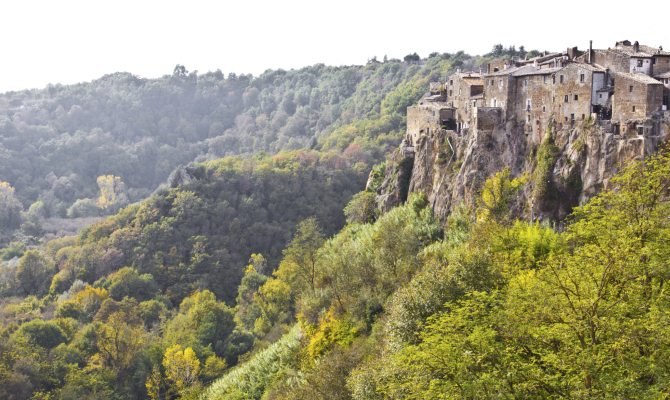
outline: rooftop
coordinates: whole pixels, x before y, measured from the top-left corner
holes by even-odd
[[[552,68],[536,69],[534,68],[530,70],[525,70],[512,74],[517,77],[519,76],[540,75],[547,75],[552,74],[561,70],[564,67],[558,67],[556,68]]]
[[[660,84],[662,83],[653,78],[647,75],[640,73],[616,73],[616,76],[620,76],[629,78],[638,82],[648,84]]]
[[[656,78],[665,79],[670,78],[670,71],[660,74],[653,76]]]

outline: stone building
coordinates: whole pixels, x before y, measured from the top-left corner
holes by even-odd
[[[664,73],[658,74],[654,76],[658,81],[664,85],[662,103],[662,111],[666,111],[670,109],[670,71]]]
[[[670,71],[670,52],[663,51],[662,47],[654,48],[649,46],[641,45],[637,42],[632,43],[627,40],[616,42],[614,49],[613,47],[606,50],[591,50],[591,63],[607,68],[615,72],[624,73],[640,73],[651,76]]]
[[[615,78],[614,95],[612,101],[612,121],[615,126],[615,133],[625,134],[631,136],[638,134],[654,134],[644,130],[645,121],[652,112],[661,110],[664,89],[664,85],[659,81],[641,73],[617,73]]]
[[[407,135],[406,139],[409,141],[408,145],[413,146],[424,135],[429,136],[434,135],[439,129],[455,129],[454,109],[447,103],[438,99],[429,99],[429,96],[424,96],[420,101],[418,106],[407,107]]]
[[[523,60],[493,60],[487,66],[485,74],[458,71],[447,78],[446,82],[431,82],[431,92],[424,95],[417,106],[408,108],[407,133],[407,145],[412,145],[423,135],[430,136],[441,129],[454,130],[458,133],[467,133],[470,128],[477,135],[493,131],[493,127],[513,120],[516,132],[524,132],[534,142],[541,142],[550,124],[560,130],[574,128],[591,117],[606,120],[598,122],[612,133],[630,136],[658,134],[660,124],[652,118],[652,113],[668,109],[670,94],[670,52],[621,40],[613,49],[579,51],[576,47],[568,48],[565,52],[546,54]]]
[[[482,95],[480,98],[482,102],[484,101],[483,94],[484,90],[483,80],[481,74],[473,72],[461,72],[460,71],[448,77],[445,87],[447,91],[446,101],[451,104],[455,111],[456,129],[458,133],[467,128],[471,125],[473,117],[473,105],[472,101],[478,101],[475,97]],[[478,105],[475,103],[474,108]]]

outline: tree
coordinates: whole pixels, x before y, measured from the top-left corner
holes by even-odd
[[[170,391],[185,398],[191,391],[199,389],[199,385],[198,376],[200,372],[200,363],[193,350],[189,347],[182,351],[180,345],[175,345],[167,349],[163,361],[163,365],[166,371],[165,374],[167,379],[170,383]]]
[[[97,178],[97,183],[100,189],[101,194],[97,201],[98,205],[101,209],[106,210],[113,208],[114,206],[125,205],[128,201],[125,191],[125,185],[118,176],[110,175],[105,175]]]
[[[23,205],[14,197],[14,189],[7,182],[0,182],[0,230],[12,230],[17,228],[21,225]]]
[[[26,294],[41,296],[47,293],[52,278],[56,272],[53,262],[50,260],[38,250],[32,250],[25,253],[19,263],[16,274],[16,278],[19,290]]]
[[[128,320],[126,312],[113,312],[107,320],[106,323],[100,324],[95,333],[97,347],[100,351],[100,354],[105,363],[110,366],[118,373],[124,372],[132,366],[135,358],[145,342],[145,333],[141,326],[136,324],[127,323]]]
[[[303,288],[309,288],[312,292],[315,291],[315,280],[317,273],[318,251],[325,241],[324,236],[319,225],[314,217],[305,220],[299,223],[295,237],[289,245],[283,252],[284,257],[279,268],[275,273],[277,277],[291,284],[293,289],[299,291]],[[292,274],[295,278],[291,278]]]

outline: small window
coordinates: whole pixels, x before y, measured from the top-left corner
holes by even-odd
[[[430,122],[430,118],[428,115],[426,118],[427,123]]]
[[[526,79],[528,78],[524,79],[524,87],[527,87],[528,85],[528,79]]]
[[[643,67],[643,60],[637,60],[637,67]]]
[[[494,98],[493,103],[493,107],[496,107],[497,103],[497,102]]]
[[[574,100],[577,101],[578,99],[578,95],[574,95]]]
[[[476,101],[477,100],[473,101],[473,107],[476,107]]]
[[[653,60],[652,64],[655,65],[657,63],[657,59],[655,58],[653,58]]]
[[[530,115],[527,115],[526,120],[526,122],[530,122]]]
[[[637,126],[638,134],[639,135],[643,135],[644,133],[644,127],[640,126],[638,128]]]
[[[599,94],[599,98],[602,98],[602,94]]]
[[[453,85],[453,80],[450,80],[450,85]]]
[[[564,83],[564,75],[560,75],[560,82],[561,84]]]
[[[546,84],[547,84],[548,80],[548,78],[545,74],[545,76],[543,76],[543,83]]]
[[[503,85],[503,80],[500,80],[499,83],[499,87],[501,87],[502,89]]]
[[[502,101],[501,104],[502,107],[506,106],[505,105],[505,101]]]
[[[459,95],[462,94],[462,89],[459,89]]]
[[[567,103],[568,101],[568,95],[565,95],[564,98],[564,102]]]
[[[636,106],[632,106],[632,111],[635,112],[636,110]]]
[[[585,114],[582,114],[582,120],[586,119],[585,118]]]
[[[610,86],[614,86],[615,81],[614,78],[611,78],[610,81]]]
[[[585,76],[584,74],[580,74],[580,82],[584,82],[585,80]]]
[[[575,118],[574,114],[571,114],[570,117],[571,121],[574,121],[575,119]]]
[[[631,92],[632,94],[633,90],[633,86],[629,86],[629,92]]]
[[[555,75],[552,75],[552,83],[554,84],[556,83],[556,79]]]
[[[452,97],[453,92],[451,89],[449,92],[450,97],[451,95]]]
[[[566,118],[565,116],[564,121],[567,122],[568,120],[567,116]]]
[[[542,110],[543,113],[546,112],[546,106],[544,106],[543,105]]]

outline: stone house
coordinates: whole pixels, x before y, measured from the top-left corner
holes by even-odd
[[[617,73],[615,78],[614,95],[612,101],[612,122],[615,126],[614,131],[629,136],[640,134],[654,134],[644,130],[645,122],[652,112],[660,110],[663,98],[664,86],[661,82],[646,75],[641,73]]]
[[[480,100],[484,101],[483,95],[484,89],[483,80],[481,74],[473,72],[461,72],[460,71],[448,77],[445,87],[447,91],[446,101],[451,104],[455,110],[456,130],[459,133],[471,125],[473,117],[473,107],[472,102],[474,97],[481,95]]]
[[[654,76],[658,81],[664,85],[662,103],[662,111],[666,111],[670,109],[670,71],[664,73],[658,74]]]
[[[591,63],[610,69],[615,72],[624,73],[640,73],[651,76],[670,71],[670,52],[663,51],[662,47],[654,48],[649,46],[641,45],[637,42],[632,43],[627,40],[616,42],[615,48],[609,48],[606,50],[591,50]]]
[[[418,106],[407,107],[407,134],[406,139],[409,141],[408,146],[414,146],[423,135],[430,137],[444,127],[450,129],[455,129],[454,114],[454,109],[448,104],[442,101],[436,100],[427,100],[428,96],[424,96],[420,101]]]

